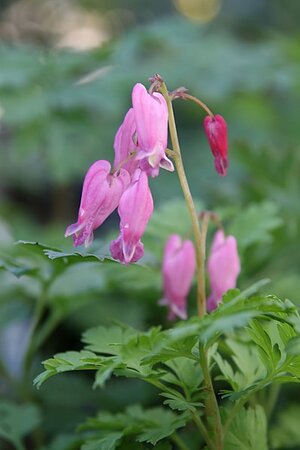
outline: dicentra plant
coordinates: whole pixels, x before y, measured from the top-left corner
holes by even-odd
[[[38,388],[51,376],[64,372],[78,370],[95,371],[94,387],[104,387],[111,376],[135,378],[155,387],[162,404],[146,410],[141,405],[128,405],[126,410],[114,414],[102,411],[95,417],[89,418],[80,426],[82,450],[144,449],[154,446],[158,449],[263,450],[268,449],[268,425],[281,384],[300,381],[300,322],[298,313],[291,301],[260,293],[267,280],[261,280],[241,293],[236,287],[240,266],[237,241],[234,236],[227,236],[217,215],[213,212],[198,210],[191,193],[183,162],[173,110],[173,103],[176,99],[196,102],[206,113],[203,127],[213,154],[216,171],[222,176],[226,175],[228,164],[226,123],[222,116],[213,114],[205,104],[182,87],[170,92],[160,75],[150,78],[149,90],[139,83],[133,87],[132,105],[116,135],[114,144],[115,156],[113,167],[105,160],[96,161],[90,168],[85,177],[77,222],[67,227],[66,236],[72,235],[75,246],[82,245],[88,246],[93,240],[93,233],[117,207],[120,218],[120,234],[110,245],[111,256],[99,257],[99,264],[133,264],[151,270],[151,261],[139,263],[144,254],[144,245],[141,240],[154,209],[148,178],[158,176],[161,168],[174,172],[178,175],[191,223],[190,236],[170,235],[165,245],[162,267],[163,293],[160,303],[168,307],[169,328],[163,330],[160,324],[146,331],[137,330],[123,323],[93,328],[83,334],[83,350],[57,354],[44,362],[45,371],[34,380]],[[187,298],[194,280],[196,280],[195,299],[198,315],[190,318],[187,313]],[[51,259],[64,261],[83,258],[98,259],[94,256],[71,255],[50,251]],[[206,237],[209,224],[217,228],[206,264]],[[210,292],[208,299],[205,282],[208,273]],[[171,148],[167,147],[169,130]]]

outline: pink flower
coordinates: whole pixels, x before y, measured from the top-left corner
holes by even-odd
[[[160,304],[169,306],[169,312],[168,316],[169,320],[173,320],[177,316],[183,319],[187,318],[186,306],[187,296],[190,290],[196,266],[196,260],[194,246],[191,240],[182,241],[181,237],[175,234],[170,236],[165,246],[162,272],[163,276],[164,292],[164,296],[160,303]]]
[[[115,137],[114,144],[115,155],[114,164],[114,168],[118,167],[119,165],[129,157],[130,153],[139,150],[134,140],[134,136],[136,132],[136,128],[133,108],[130,108],[125,116],[124,120],[117,132]],[[130,160],[121,166],[128,171],[130,175],[133,175],[134,171],[139,167],[139,162],[134,156]]]
[[[112,255],[114,259],[118,260],[124,264],[132,263],[136,262],[141,259],[144,255],[144,247],[143,243],[139,240],[136,245],[134,252],[130,260],[131,261],[126,262],[124,255],[123,244],[122,234],[120,234],[116,240],[111,241],[110,248],[111,255]]]
[[[225,119],[220,115],[216,115],[214,116],[206,116],[204,120],[204,129],[212,152],[215,159],[215,166],[216,170],[220,175],[225,176],[228,165],[228,148],[227,127]]]
[[[225,237],[223,230],[218,230],[214,237],[208,262],[208,270],[211,288],[211,294],[207,301],[207,310],[210,312],[217,308],[218,303],[222,300],[222,297],[228,290],[236,287],[237,278],[240,272],[240,262],[238,252],[236,239],[232,236]]]
[[[142,257],[144,252],[141,238],[146,228],[148,222],[153,212],[153,199],[148,184],[148,179],[146,173],[137,168],[132,180],[132,182],[123,194],[120,200],[118,211],[120,218],[120,235],[116,240],[112,241],[110,247],[111,253],[114,258],[119,260],[123,263],[128,264],[136,261]]]
[[[92,243],[93,239],[93,231],[100,226],[118,205],[122,194],[130,182],[130,177],[127,171],[123,169],[114,174],[110,174],[111,166],[109,162],[105,160],[97,160],[89,169],[84,180],[78,218],[77,222],[68,226],[65,233],[65,237],[72,235],[74,244],[76,246],[84,244],[86,247]]]
[[[134,87],[132,93],[132,101],[135,119],[137,133],[139,152],[136,158],[143,161],[141,168],[153,177],[158,175],[159,167],[163,168],[170,171],[174,171],[173,163],[166,157],[165,152],[167,147],[168,135],[168,110],[166,102],[163,96],[159,93],[149,94],[145,87],[138,82]]]

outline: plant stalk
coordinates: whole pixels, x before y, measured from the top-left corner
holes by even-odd
[[[214,448],[214,443],[210,438],[207,431],[205,426],[198,414],[196,410],[192,410],[194,411],[191,411],[193,418],[193,420],[195,424],[199,430],[202,436],[210,449],[213,450]]]
[[[213,431],[215,446],[211,450],[223,450],[223,431],[219,408],[215,394],[209,369],[208,362],[207,353],[202,345],[199,345],[200,363],[203,374],[205,387],[208,397],[206,401],[206,410],[208,421],[209,423],[209,418],[213,419],[212,429]]]
[[[197,264],[197,308],[199,317],[202,317],[206,312],[205,278],[205,271],[203,253],[203,245],[204,245],[199,224],[197,211],[193,200],[185,172],[179,142],[173,110],[172,102],[165,83],[162,83],[160,90],[166,101],[168,109],[169,119],[169,127],[173,150],[174,152],[174,160],[180,183],[188,209],[190,215],[195,243],[196,258]]]
[[[166,86],[162,81],[160,90],[166,101],[168,109],[169,119],[169,127],[173,150],[175,152],[174,159],[179,179],[191,219],[195,243],[197,267],[197,305],[199,317],[203,317],[206,312],[205,277],[205,248],[206,234],[208,223],[208,217],[204,220],[202,232],[201,230],[195,205],[191,193],[185,172],[182,157],[176,126],[171,98]],[[208,425],[213,429],[213,439],[209,439],[208,432],[204,435],[211,450],[223,450],[223,432],[219,409],[213,387],[208,365],[207,354],[203,347],[199,345],[200,357],[200,363],[203,373],[205,386],[207,393],[207,398],[205,402],[207,418],[213,419],[213,427],[208,421]],[[197,421],[203,431],[202,422]]]
[[[35,339],[36,331],[39,325],[45,310],[46,305],[47,287],[48,287],[45,283],[42,288],[41,296],[37,300],[31,324],[30,334],[28,346],[24,357],[23,366],[24,377],[25,381],[27,381],[32,361],[35,351]]]
[[[177,433],[173,433],[171,436],[172,441],[175,443],[178,448],[178,449],[183,450],[189,450],[189,448]]]

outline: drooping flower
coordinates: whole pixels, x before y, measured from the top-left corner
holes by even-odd
[[[228,148],[227,125],[225,119],[221,115],[217,115],[213,116],[206,116],[204,120],[204,129],[212,152],[214,157],[214,161],[216,170],[220,175],[225,176],[228,165]]]
[[[195,250],[192,241],[188,240],[183,241],[179,235],[174,234],[170,236],[165,246],[162,272],[163,276],[164,296],[162,300],[160,300],[160,304],[168,306],[169,310],[168,316],[169,320],[174,320],[176,315],[182,319],[187,319],[186,307],[187,297],[190,290],[196,266]]]
[[[134,141],[134,137],[136,132],[136,126],[135,121],[134,112],[133,108],[130,108],[125,116],[125,117],[115,136],[114,145],[115,155],[114,164],[114,168],[118,167],[122,162],[126,161],[129,157],[132,152],[138,152],[138,147]],[[128,171],[131,176],[134,172],[138,167],[140,162],[135,157],[133,157],[121,166]]]
[[[110,248],[111,255],[112,255],[114,259],[118,260],[124,264],[133,263],[139,261],[144,255],[144,246],[140,239],[136,245],[134,252],[131,258],[128,262],[125,259],[123,247],[123,243],[122,234],[120,234],[116,240],[111,241]]]
[[[170,171],[174,170],[173,164],[166,156],[165,151],[167,147],[168,133],[168,110],[166,102],[164,98],[161,94],[156,92],[149,94],[145,87],[141,83],[137,83],[134,87],[132,93],[132,101],[135,119],[139,151],[136,158],[143,161],[141,168],[149,175],[153,177],[158,175],[160,167]]]
[[[111,166],[109,162],[105,160],[97,160],[89,169],[84,180],[77,222],[68,226],[65,233],[65,237],[72,235],[74,244],[76,246],[84,244],[86,247],[92,243],[93,239],[93,231],[100,226],[119,204],[119,201],[124,191],[130,182],[130,176],[126,170],[122,169],[114,174],[110,174]]]
[[[238,276],[240,272],[240,263],[237,246],[237,242],[234,236],[229,235],[225,238],[223,230],[216,231],[208,260],[208,271],[210,280],[211,294],[207,301],[207,310],[210,312],[217,308],[218,304],[222,299],[223,294],[229,290],[235,288]]]
[[[117,259],[126,264],[137,261],[143,256],[143,246],[141,238],[146,228],[148,222],[153,212],[153,199],[149,188],[147,174],[143,171],[137,169],[133,176],[131,185],[125,191],[120,199],[118,211],[120,218],[120,234],[118,238],[111,242],[110,248],[112,256]]]

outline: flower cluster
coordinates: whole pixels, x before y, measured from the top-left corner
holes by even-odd
[[[169,310],[168,318],[171,320],[177,316],[183,319],[187,317],[186,307],[187,301],[187,297],[191,288],[196,266],[195,252],[193,243],[189,240],[182,241],[179,235],[171,235],[168,240],[165,247],[162,272],[164,289],[164,297],[159,303],[163,305],[167,305]],[[207,301],[207,310],[210,312],[217,308],[222,299],[223,294],[236,287],[236,283],[240,270],[240,264],[236,239],[232,236],[225,237],[223,230],[218,230],[214,237],[208,261],[208,270],[210,282],[211,293]]]
[[[138,83],[134,86],[132,93],[132,104],[116,134],[114,142],[115,155],[113,169],[109,161],[103,160],[96,161],[89,169],[84,180],[77,222],[66,227],[65,237],[72,236],[75,246],[83,245],[88,246],[93,242],[93,231],[100,226],[117,207],[120,220],[120,235],[110,243],[110,251],[113,258],[125,264],[136,262],[144,255],[144,247],[141,239],[153,211],[153,201],[147,178],[158,176],[161,167],[169,171],[174,171],[173,162],[166,156],[168,140],[168,106],[163,94],[153,91],[163,81],[155,76],[149,93],[142,84]],[[164,288],[164,295],[160,303],[168,306],[170,320],[177,316],[183,319],[187,317],[186,304],[196,268],[196,255],[194,244],[189,240],[183,240],[177,235],[171,235],[166,244],[162,269]],[[209,311],[215,309],[226,291],[235,286],[240,267],[235,238],[231,236],[225,237],[223,231],[218,231],[214,239],[208,263],[208,268],[211,284],[211,292],[207,306]],[[228,165],[227,125],[222,116],[213,114],[202,102],[187,94],[183,87],[170,94],[173,99],[182,97],[196,100],[210,114],[204,118],[204,128],[215,162],[216,171],[221,175],[225,176]]]
[[[104,160],[96,161],[89,169],[85,177],[77,222],[67,227],[65,237],[72,235],[75,246],[82,245],[89,246],[93,240],[93,231],[100,226],[117,207],[120,218],[120,234],[118,238],[111,242],[110,249],[113,257],[126,264],[137,261],[145,254],[141,238],[153,211],[153,201],[148,182],[148,176],[155,177],[159,174],[160,167],[173,171],[173,165],[166,155],[168,136],[168,111],[166,102],[163,96],[156,92],[150,94],[142,84],[138,83],[134,87],[132,93],[132,106],[125,116],[124,120],[116,134],[114,144],[115,155],[113,171],[109,162]]]

